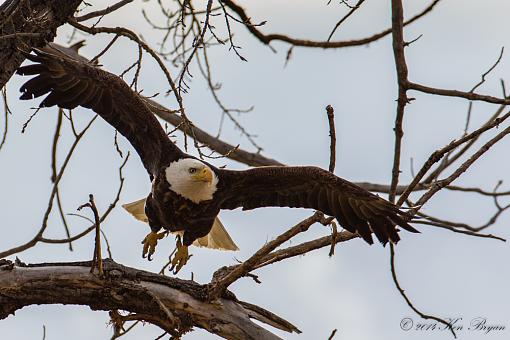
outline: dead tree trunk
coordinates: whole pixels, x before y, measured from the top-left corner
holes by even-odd
[[[70,0],[66,1],[52,0],[6,0],[0,7],[0,88],[4,86],[16,70],[25,59],[21,50],[29,51],[31,47],[42,47],[48,42],[53,41],[56,34],[56,29],[65,23],[74,12],[82,0]]]

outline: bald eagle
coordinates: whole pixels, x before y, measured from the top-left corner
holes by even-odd
[[[241,208],[245,210],[272,206],[309,208],[318,210],[335,217],[342,226],[352,233],[356,233],[368,243],[373,245],[372,232],[383,245],[389,241],[395,243],[399,241],[397,225],[411,232],[419,232],[408,223],[409,216],[398,207],[374,194],[321,168],[310,166],[289,167],[285,166],[257,167],[242,171],[221,169],[181,151],[169,138],[142,97],[131,89],[121,78],[89,63],[73,59],[60,52],[47,48],[34,50],[35,54],[26,54],[26,58],[36,63],[20,67],[16,73],[23,75],[36,75],[22,86],[20,99],[27,100],[49,93],[41,103],[39,107],[50,107],[56,105],[69,110],[79,106],[91,109],[129,140],[139,155],[152,183],[152,188],[146,199],[127,206],[132,214],[148,221],[151,231],[144,240],[144,254],[151,256],[163,229],[173,232],[183,232],[182,241],[178,240],[177,251],[172,262],[177,272],[188,260],[188,247],[196,240],[207,236],[215,225],[224,230],[218,223],[216,218],[220,210]],[[226,247],[236,247],[231,240]]]

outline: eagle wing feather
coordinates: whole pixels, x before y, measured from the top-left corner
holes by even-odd
[[[408,224],[408,215],[391,203],[325,170],[315,167],[260,167],[242,171],[215,169],[221,178],[216,196],[220,209],[233,209],[241,207],[245,210],[269,206],[312,208],[334,216],[343,227],[352,232],[357,232],[366,242],[373,244],[372,233],[384,244],[390,241],[396,243],[400,239],[395,225],[412,232],[419,232]],[[58,106],[69,109],[79,106],[92,109],[129,140],[141,158],[144,165],[150,175],[154,176],[163,163],[167,164],[184,156],[182,152],[168,137],[155,117],[139,95],[135,92],[119,77],[81,59],[80,60],[47,46],[42,49],[35,49],[35,54],[26,54],[26,58],[36,63],[20,67],[16,73],[23,75],[36,75],[21,87],[21,99],[26,100],[48,94],[39,106]]]
[[[48,107],[56,105],[66,109],[73,109],[79,106],[90,108],[127,138],[136,150],[149,174],[154,175],[164,161],[168,163],[183,156],[182,151],[170,140],[161,126],[141,97],[135,92],[119,77],[101,69],[95,65],[81,60],[76,60],[60,51],[53,49],[50,45],[40,49],[35,49],[35,54],[26,54],[27,59],[37,63],[20,67],[16,73],[23,75],[37,75],[22,86],[20,90],[22,94],[20,99],[26,100],[48,94],[45,99],[41,102],[40,107]]]
[[[378,240],[384,244],[390,241],[394,243],[398,242],[400,238],[397,232],[396,225],[411,232],[419,232],[407,222],[409,216],[393,204],[374,194],[325,170],[315,167],[294,167],[276,166],[255,168],[243,171],[219,170],[223,183],[215,197],[221,201],[220,205],[221,209],[234,209],[241,207],[245,210],[269,206],[312,208],[318,210],[335,217],[344,228],[353,233],[357,232],[367,243],[372,244],[373,240],[371,234],[374,233]]]

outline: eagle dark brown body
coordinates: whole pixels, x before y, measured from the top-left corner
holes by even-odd
[[[145,212],[152,230],[157,231],[161,228],[173,231],[184,230],[184,244],[189,245],[197,238],[207,234],[211,228],[215,217],[221,209],[235,209],[241,207],[245,210],[269,206],[296,207],[316,209],[335,217],[344,228],[360,235],[366,242],[373,244],[372,232],[383,245],[389,241],[395,243],[399,241],[397,225],[411,232],[419,232],[408,224],[409,216],[395,205],[325,170],[315,167],[262,167],[239,171],[220,169],[201,161],[212,170],[218,179],[213,198],[196,203],[175,192],[164,173],[170,165],[190,157],[181,151],[168,137],[142,98],[136,93],[120,78],[93,65],[71,59],[60,52],[46,49],[35,51],[35,55],[27,53],[27,58],[37,63],[19,68],[18,74],[37,76],[23,84],[21,99],[30,99],[49,93],[40,106],[57,106],[70,109],[80,106],[92,109],[129,140],[139,155],[153,183],[152,191],[146,202]]]
[[[183,240],[183,245],[191,245],[195,239],[202,237],[208,234],[220,209],[216,201],[213,200],[201,202],[197,204],[172,191],[170,185],[166,180],[163,167],[153,181],[152,191],[147,198],[145,212],[149,220],[149,224],[154,232],[158,232],[162,228],[173,232],[178,231],[184,231]]]

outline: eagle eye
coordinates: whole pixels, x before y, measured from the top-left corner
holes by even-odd
[[[197,169],[192,167],[193,168],[189,168],[189,173],[192,174],[196,173]]]

